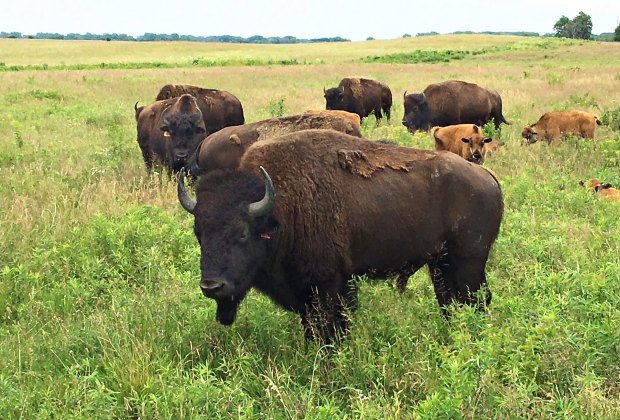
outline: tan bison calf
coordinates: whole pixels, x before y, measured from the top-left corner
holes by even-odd
[[[600,121],[596,115],[587,112],[579,111],[554,111],[543,114],[537,122],[524,128],[522,135],[529,145],[539,140],[545,140],[549,143],[559,140],[563,136],[573,134],[585,138],[592,138],[596,149],[596,144],[594,140],[594,132],[597,125],[601,125]]]
[[[443,127],[432,127],[431,134],[435,141],[435,150],[439,151],[443,150],[452,152],[471,162],[479,164],[483,164],[487,151],[488,147],[484,147],[493,140],[484,136],[480,127],[472,124],[460,124]]]
[[[580,185],[587,188],[590,191],[599,194],[597,195],[611,201],[617,202],[620,201],[620,190],[613,188],[611,184],[607,183],[603,183],[599,180],[595,178],[585,181],[580,181]]]

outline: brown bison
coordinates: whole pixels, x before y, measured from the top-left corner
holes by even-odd
[[[343,78],[337,88],[324,89],[324,95],[327,110],[344,110],[359,115],[361,120],[373,112],[378,122],[382,117],[382,109],[389,122],[391,113],[392,99],[392,93],[388,86],[380,82],[374,80],[361,78]]]
[[[198,105],[202,112],[207,135],[215,132],[225,127],[244,124],[244,114],[242,105],[238,98],[228,92],[223,90],[211,89],[190,85],[173,85],[169,84],[162,87],[156,98],[157,101],[168,99],[180,96],[184,94],[189,94],[195,97]]]
[[[357,291],[352,276],[365,274],[378,279],[392,274],[407,278],[424,265],[428,266],[438,302],[447,317],[446,306],[452,302],[476,304],[480,309],[491,302],[490,291],[476,293],[486,285],[485,268],[491,247],[499,232],[503,206],[501,190],[497,180],[487,170],[452,154],[385,145],[330,130],[305,130],[268,141],[256,143],[244,154],[239,169],[214,171],[198,179],[195,201],[185,190],[183,171],[178,182],[178,198],[185,210],[194,215],[194,231],[201,248],[201,289],[204,295],[217,301],[216,319],[226,326],[234,322],[239,304],[252,287],[266,294],[281,307],[299,314],[308,338],[319,337],[328,340],[347,328],[346,311],[355,307]]]
[[[620,201],[620,190],[613,188],[610,183],[603,183],[599,180],[595,178],[587,181],[580,181],[579,184],[599,196],[611,201],[617,202]]]
[[[205,135],[205,127],[202,113],[194,97],[187,93],[177,98],[167,99],[139,108],[135,104],[135,114],[137,125],[137,140],[142,153],[146,168],[150,172],[154,165],[160,164],[172,171],[177,171],[184,167],[188,158]]]
[[[496,129],[503,123],[508,124],[502,113],[502,101],[500,96],[496,91],[486,89],[475,84],[462,81],[453,80],[427,86],[422,93],[404,94],[404,113],[402,124],[411,132],[418,130],[428,130],[434,126],[443,126],[461,124],[474,124],[482,126],[493,119]]]
[[[589,138],[594,140],[594,134],[596,126],[602,124],[596,115],[587,112],[579,111],[552,111],[542,115],[537,122],[524,128],[522,136],[528,144],[534,143],[540,139],[545,140],[549,143],[559,140],[562,136],[572,134],[585,138]]]
[[[286,134],[307,129],[331,129],[355,136],[361,137],[359,118],[356,114],[345,112],[349,115],[342,115],[343,111],[324,111],[318,112],[312,111],[303,114],[265,120],[240,126],[227,127],[211,135],[204,139],[190,160],[189,168],[193,176],[199,176],[216,169],[232,169],[237,168],[244,152],[254,143]]]
[[[435,141],[435,150],[439,151],[444,150],[454,153],[473,163],[482,164],[486,156],[487,150],[486,145],[492,141],[492,138],[484,137],[482,130],[479,126],[470,124],[461,124],[457,125],[452,125],[444,127],[432,127],[431,134]]]

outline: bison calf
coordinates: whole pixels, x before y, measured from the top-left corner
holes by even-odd
[[[438,151],[445,150],[456,154],[473,163],[482,164],[484,161],[487,153],[487,149],[486,145],[493,140],[483,136],[482,130],[478,125],[464,124],[460,124],[443,127],[433,127],[430,132],[435,141],[435,149]]]
[[[579,181],[581,186],[586,188],[599,196],[611,201],[617,202],[620,201],[620,190],[613,188],[610,183],[603,183],[596,178],[586,181]]]
[[[563,136],[571,134],[586,138],[593,139],[594,146],[596,149],[596,144],[594,140],[594,134],[596,126],[602,124],[596,115],[587,112],[579,111],[552,111],[542,115],[537,122],[524,128],[522,136],[529,145],[543,139],[549,143],[559,140]]]

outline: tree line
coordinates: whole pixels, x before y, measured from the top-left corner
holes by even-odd
[[[40,32],[35,35],[26,35],[19,32],[0,32],[0,38],[35,39],[79,40],[129,41],[178,41],[201,42],[237,43],[260,44],[289,44],[306,43],[329,42],[350,42],[350,40],[340,37],[327,37],[307,39],[297,38],[293,36],[271,37],[265,37],[258,35],[247,37],[233,36],[229,35],[211,36],[180,35],[175,33],[169,34],[164,34],[146,33],[136,37],[126,34],[109,33],[99,34],[86,33],[86,34],[71,33],[67,34]]]

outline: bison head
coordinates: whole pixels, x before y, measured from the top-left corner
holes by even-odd
[[[338,87],[334,88],[331,88],[327,90],[324,89],[324,97],[326,101],[326,110],[345,110],[345,92],[344,87]]]
[[[169,157],[172,162],[173,169],[179,169],[184,166],[189,155],[194,152],[199,143],[205,136],[206,131],[202,113],[198,107],[193,96],[187,94],[179,97],[176,103],[169,107],[163,115],[160,128],[163,132],[165,137],[169,138],[169,145],[168,149]]]
[[[533,126],[526,126],[522,132],[522,137],[526,140],[527,144],[532,144],[538,141],[538,134],[535,130]]]
[[[431,120],[430,112],[426,95],[424,93],[418,94],[411,94],[407,95],[406,90],[404,94],[404,114],[402,124],[407,128],[409,132],[413,133],[417,130],[427,130],[430,128]]]
[[[462,138],[461,141],[466,144],[465,156],[468,161],[478,164],[482,164],[485,158],[487,150],[486,149],[485,144],[489,143],[494,139],[486,137],[483,137],[480,128],[474,124],[473,129],[473,133],[471,136]]]
[[[197,199],[193,200],[186,192],[184,182],[184,170],[180,174],[178,182],[178,198],[183,207],[194,216],[194,232],[201,248],[201,276],[200,287],[204,296],[214,299],[217,303],[216,320],[225,326],[234,323],[238,306],[254,283],[254,279],[267,269],[265,262],[279,226],[272,214],[275,202],[275,189],[267,172],[261,167],[264,180],[247,172],[218,170],[210,173],[199,179],[196,193]]]

